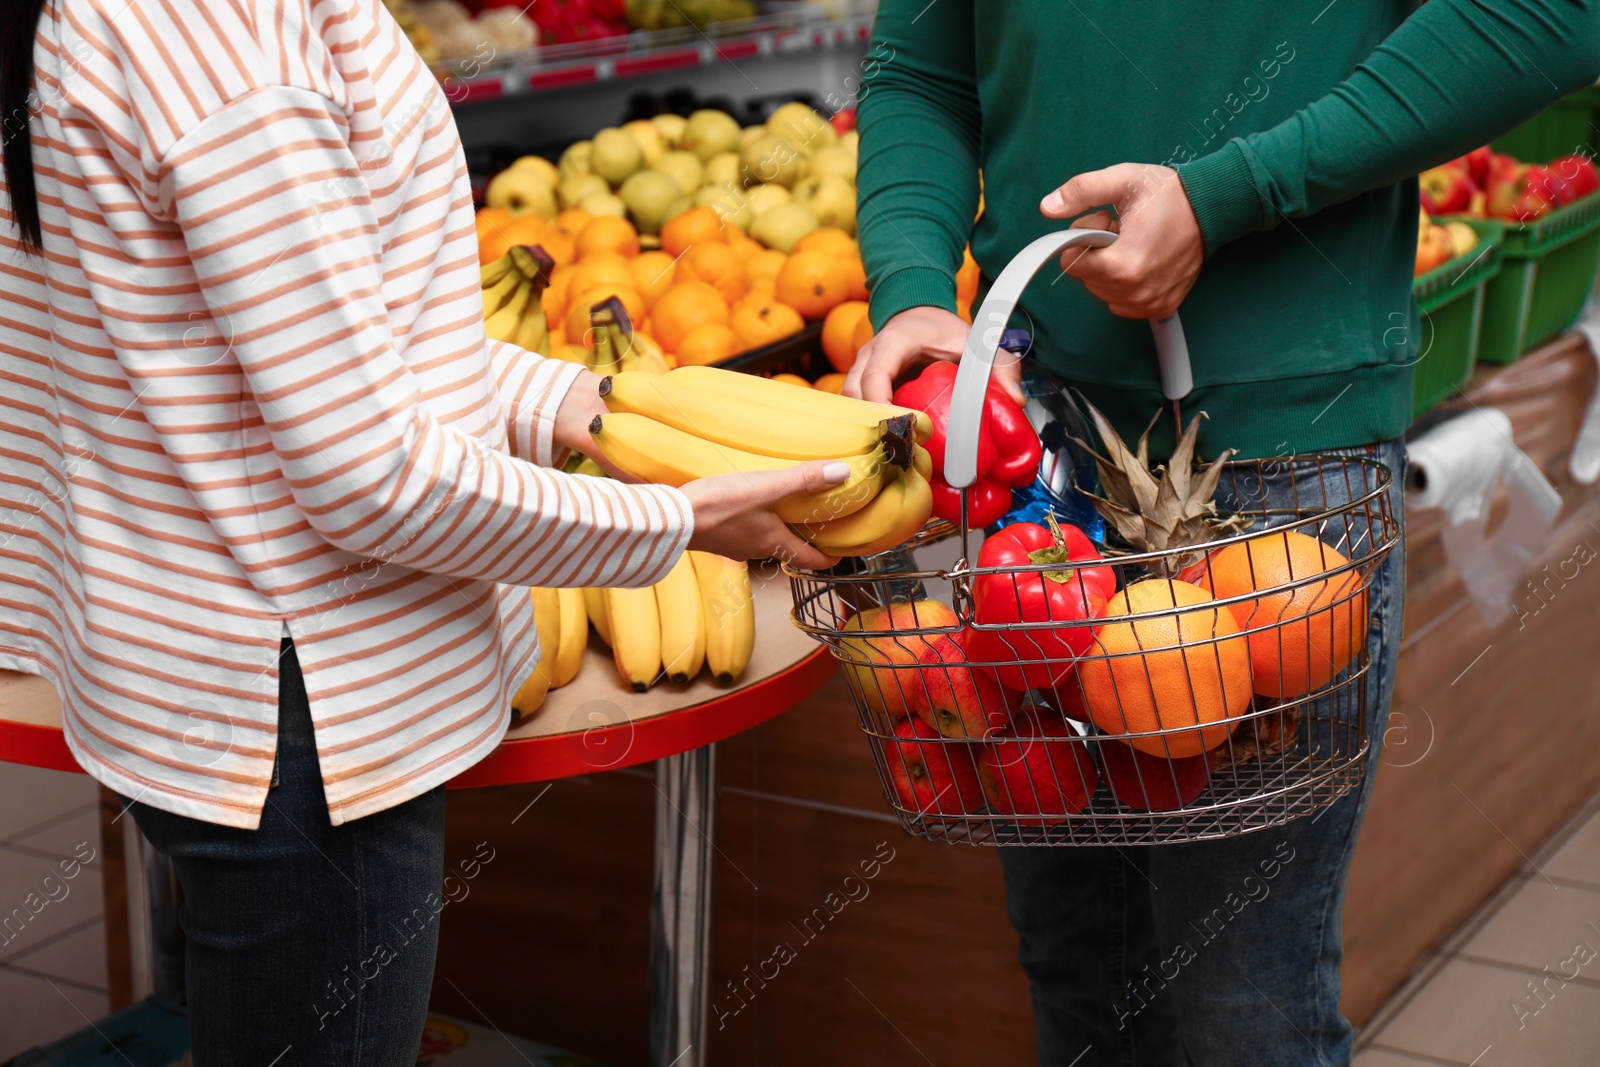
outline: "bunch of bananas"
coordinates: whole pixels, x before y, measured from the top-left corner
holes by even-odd
[[[541,298],[555,263],[540,246],[514,246],[502,257],[480,268],[486,334],[491,339],[511,343],[526,350],[548,356],[550,352],[548,328]]]
[[[590,313],[592,346],[587,363],[588,368],[598,374],[609,375],[623,373],[666,374],[669,368],[663,350],[634,330],[624,307],[616,297],[611,297],[593,306]]]
[[[549,691],[569,683],[578,674],[587,645],[588,621],[583,589],[531,588],[531,594],[535,623],[539,638],[540,659],[512,699],[513,720],[526,718],[538,710]]]
[[[685,551],[665,578],[652,587],[592,589],[584,591],[590,618],[602,640],[610,646],[619,675],[636,692],[643,692],[662,677],[677,683],[689,682],[706,665],[717,682],[730,683],[743,674],[754,646],[754,608],[747,565],[710,553]]]
[[[589,429],[601,453],[616,467],[641,480],[677,486],[710,475],[783,469],[810,460],[843,460],[851,466],[850,478],[834,488],[786,497],[774,509],[796,534],[831,556],[865,556],[892,548],[918,532],[931,514],[930,455],[922,445],[932,430],[927,414],[891,405],[877,404],[710,366],[685,366],[657,376],[615,372],[600,386],[609,414],[595,417]]]

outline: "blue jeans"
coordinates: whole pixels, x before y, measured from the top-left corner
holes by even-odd
[[[1000,848],[1010,917],[1020,937],[1019,959],[1032,984],[1039,1063],[1051,1067],[1239,1067],[1348,1066],[1351,1055],[1351,1027],[1339,1011],[1342,906],[1350,861],[1369,798],[1393,688],[1404,601],[1403,544],[1393,551],[1374,578],[1370,595],[1367,773],[1358,789],[1315,815],[1243,836],[1194,843],[1126,848]],[[1394,441],[1348,452],[1382,461],[1393,472],[1392,507],[1401,516],[1404,444]],[[1295,487],[1287,473],[1268,479],[1268,498],[1287,504]]]
[[[259,829],[252,831],[220,826],[133,803],[131,812],[150,844],[171,860],[182,888],[181,922],[186,938],[186,985],[195,1067],[226,1065],[410,1067],[416,1063],[432,979],[442,898],[445,799],[443,787],[381,812],[335,827],[330,824],[313,739],[307,696],[292,644],[285,641],[281,658],[277,766]]]

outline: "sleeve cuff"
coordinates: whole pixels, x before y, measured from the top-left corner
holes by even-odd
[[[1247,234],[1266,228],[1261,197],[1242,144],[1235,138],[1215,152],[1178,167],[1177,172],[1186,192],[1201,231],[1207,257],[1225,244]]]
[[[905,267],[889,275],[872,286],[869,315],[875,330],[881,329],[884,323],[902,311],[921,306],[937,307],[954,313],[957,309],[955,278],[934,266]]]
[[[511,454],[545,467],[555,467],[557,459],[554,438],[555,415],[571,387],[585,369],[579,364],[540,356],[500,343],[496,362],[511,364],[499,368],[500,396],[505,406]]]

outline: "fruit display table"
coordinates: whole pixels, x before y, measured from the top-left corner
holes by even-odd
[[[751,569],[758,640],[745,674],[737,686],[720,686],[704,676],[685,685],[661,685],[642,695],[627,690],[612,666],[610,652],[592,636],[583,669],[571,684],[551,693],[537,713],[509,730],[504,741],[491,755],[450,783],[452,790],[546,781],[656,762],[655,836],[649,969],[651,1062],[656,1067],[691,1067],[705,1062],[705,1029],[710,991],[710,931],[717,782],[716,743],[770,719],[811,694],[834,672],[834,658],[789,623],[790,597],[787,581],[768,567],[766,577]],[[35,676],[0,670],[0,760],[81,773],[63,739],[59,701],[49,682]]]

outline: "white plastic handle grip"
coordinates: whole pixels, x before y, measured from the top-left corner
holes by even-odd
[[[973,318],[955,382],[946,431],[945,480],[952,488],[962,489],[976,482],[976,464],[984,398],[1001,337],[1027,285],[1041,268],[1072,247],[1103,248],[1115,242],[1117,234],[1097,229],[1069,229],[1039,237],[1019,252],[999,274]],[[1161,365],[1163,392],[1168,399],[1179,399],[1192,389],[1192,374],[1180,320],[1176,314],[1150,322]]]

